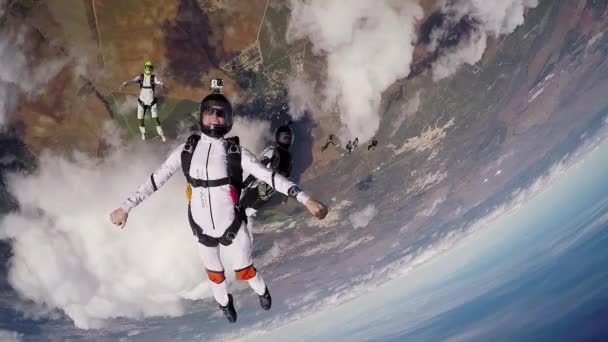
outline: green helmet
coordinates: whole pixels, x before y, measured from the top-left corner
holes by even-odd
[[[152,60],[146,60],[146,62],[144,64],[144,73],[147,75],[151,75],[154,67],[152,62],[150,61]]]

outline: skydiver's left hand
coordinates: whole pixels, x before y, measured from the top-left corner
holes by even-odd
[[[328,212],[328,208],[322,203],[313,199],[309,199],[305,204],[306,207],[312,215],[321,220],[325,218]]]

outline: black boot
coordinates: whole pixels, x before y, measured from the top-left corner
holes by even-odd
[[[259,296],[260,303],[261,307],[265,310],[269,310],[271,308],[272,302],[272,300],[268,289],[266,286],[264,294]]]
[[[228,294],[229,301],[227,305],[225,306],[219,305],[225,316],[228,320],[229,322],[234,323],[236,322],[237,318],[237,314],[235,309],[234,304],[233,298],[231,294]]]

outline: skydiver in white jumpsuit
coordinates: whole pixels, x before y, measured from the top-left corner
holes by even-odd
[[[220,249],[224,250],[223,257],[231,259],[237,279],[246,281],[259,297],[260,304],[265,311],[271,308],[271,297],[265,282],[253,264],[251,240],[247,227],[247,219],[238,203],[243,171],[268,184],[274,184],[277,191],[294,198],[305,205],[312,215],[322,220],[328,213],[325,205],[313,199],[292,182],[259,163],[251,152],[235,143],[233,138],[223,138],[231,130],[233,122],[232,107],[227,99],[221,94],[213,93],[203,99],[198,110],[199,122],[202,133],[199,138],[191,136],[186,144],[182,144],[175,149],[168,158],[137,190],[124,201],[120,207],[111,213],[111,220],[115,225],[124,226],[130,211],[163,185],[172,175],[181,170],[187,178],[189,193],[188,219],[193,232],[199,241],[198,248],[201,259],[206,270],[214,297],[229,322],[235,322],[237,318],[233,296],[229,294],[225,276],[224,261],[220,256]],[[235,171],[235,167],[239,168],[240,174]]]
[[[138,106],[137,115],[139,122],[139,128],[141,135],[141,139],[145,141],[145,131],[144,118],[146,110],[149,108],[153,119],[156,119],[156,129],[163,142],[167,142],[158,117],[157,104],[157,99],[155,96],[155,86],[159,85],[164,88],[164,83],[160,81],[156,75],[152,73],[153,71],[153,65],[151,61],[147,60],[144,65],[144,73],[122,83],[122,87],[125,87],[131,84],[135,83],[139,84],[141,90],[138,99]]]

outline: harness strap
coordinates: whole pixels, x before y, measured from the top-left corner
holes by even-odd
[[[149,105],[144,103],[140,98],[137,99],[138,103],[144,108],[144,110],[153,106],[156,104],[157,104],[158,99],[155,96],[152,101]]]
[[[197,236],[199,242],[205,246],[210,247],[216,247],[220,244],[227,246],[231,245],[237,234],[243,222],[247,223],[247,218],[242,209],[238,206],[234,206],[235,214],[234,219],[222,236],[218,238],[209,236],[209,235],[203,233],[203,229],[195,222],[192,216],[190,204],[188,206],[188,219],[194,235]]]
[[[188,182],[192,187],[201,187],[206,188],[217,187],[229,184],[229,178],[227,177],[219,179],[211,180],[205,180],[188,177],[190,178]]]

